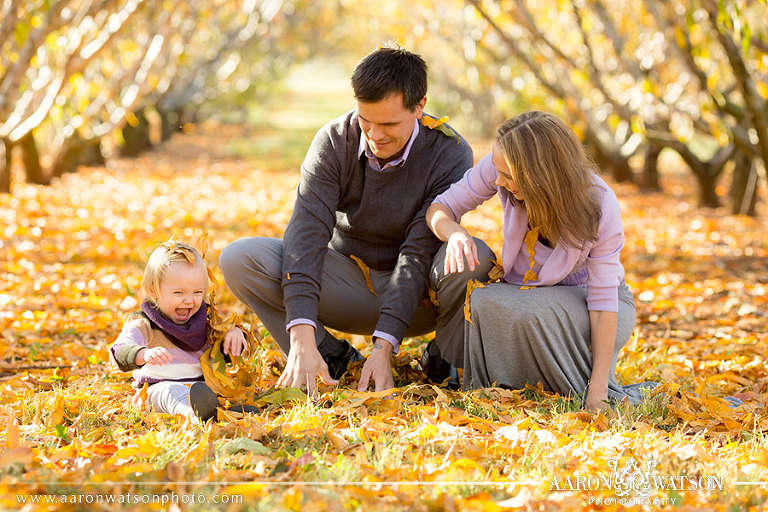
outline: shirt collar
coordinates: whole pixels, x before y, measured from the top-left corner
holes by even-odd
[[[379,170],[384,170],[388,168],[404,164],[407,159],[411,148],[419,132],[420,119],[416,119],[414,122],[414,127],[411,136],[406,144],[403,154],[399,158],[389,162],[382,168],[377,159],[366,142],[365,136],[361,130],[358,153],[359,159],[364,153],[373,168]]]

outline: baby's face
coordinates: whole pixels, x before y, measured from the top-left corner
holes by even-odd
[[[173,262],[166,268],[160,283],[158,302],[160,311],[175,323],[184,324],[200,309],[207,289],[207,271],[202,263],[192,264],[185,262]]]

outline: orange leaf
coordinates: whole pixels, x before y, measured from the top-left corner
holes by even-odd
[[[14,449],[20,447],[20,439],[19,428],[16,422],[16,412],[11,407],[8,412],[8,416],[6,425],[6,438],[5,445],[7,449]]]
[[[430,129],[434,129],[441,125],[445,123],[449,120],[448,116],[444,116],[439,119],[426,114],[423,114],[421,120],[423,125]]]
[[[504,271],[503,264],[498,260],[494,260],[496,261],[492,261],[493,265],[488,275],[490,281],[501,281],[504,277]]]
[[[370,277],[370,270],[368,266],[359,258],[353,255],[350,255],[350,258],[357,263],[358,266],[362,271],[364,275],[368,288],[375,297],[379,295],[374,291]]]
[[[467,284],[466,294],[464,308],[464,314],[465,320],[472,324],[471,316],[470,297],[473,290],[480,288],[484,288],[486,286],[484,284],[476,280],[470,280]]]
[[[535,264],[534,255],[535,257],[535,245],[539,235],[540,227],[536,226],[527,233],[524,239],[529,255],[529,259],[530,265],[529,270],[527,270],[523,278],[523,285],[524,285],[539,278],[537,274],[533,269]],[[529,289],[534,288],[534,286],[522,286],[521,289]]]

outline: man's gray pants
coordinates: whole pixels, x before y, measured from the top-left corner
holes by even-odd
[[[351,334],[371,335],[376,328],[383,296],[390,283],[391,272],[370,269],[371,285],[378,295],[371,294],[362,271],[354,261],[335,251],[328,249],[322,273],[318,311],[317,346],[322,356],[335,356],[345,348],[324,327]],[[235,296],[255,313],[286,355],[290,350],[290,338],[286,330],[286,315],[281,284],[282,269],[283,239],[253,237],[240,239],[230,244],[222,251],[219,262],[226,284]],[[475,238],[480,264],[473,270],[445,275],[443,271],[446,245],[442,245],[432,262],[429,279],[429,287],[436,292],[438,308],[431,302],[426,293],[405,333],[406,337],[419,336],[435,331],[435,338],[443,359],[458,367],[464,367],[464,305],[467,283],[471,278],[486,283],[495,255],[483,241]]]

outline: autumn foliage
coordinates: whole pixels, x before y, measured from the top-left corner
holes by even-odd
[[[215,299],[221,318],[239,314],[253,333],[251,356],[224,372],[215,350],[208,354],[206,378],[218,379],[220,393],[259,405],[259,415],[222,411],[216,421],[198,427],[178,418],[148,412],[135,406],[129,376],[109,363],[107,347],[119,332],[124,314],[136,308],[142,267],[153,246],[173,236],[194,242],[205,232],[211,241],[206,260],[218,276],[217,255],[228,242],[245,235],[280,236],[288,220],[298,179],[298,161],[277,165],[267,156],[254,161],[232,154],[233,145],[277,134],[225,125],[203,125],[139,159],[124,159],[69,175],[50,187],[20,185],[13,196],[1,196],[0,389],[2,395],[0,470],[3,508],[21,508],[16,495],[117,495],[121,493],[239,495],[254,508],[296,510],[352,510],[371,507],[396,510],[618,510],[620,505],[594,505],[596,499],[616,497],[613,490],[564,489],[563,484],[578,475],[612,476],[611,462],[626,467],[628,460],[657,461],[656,475],[717,475],[724,483],[723,490],[664,489],[659,510],[747,510],[765,500],[765,488],[736,483],[765,481],[768,462],[766,403],[766,291],[764,281],[768,231],[761,221],[695,209],[693,191],[672,171],[666,178],[677,196],[642,195],[631,185],[614,185],[622,204],[627,241],[623,259],[638,306],[637,331],[619,359],[619,381],[661,380],[665,387],[645,404],[596,415],[581,411],[574,401],[533,387],[523,390],[485,389],[466,394],[427,384],[416,361],[427,339],[407,339],[395,363],[397,394],[354,391],[361,363],[352,368],[339,387],[325,387],[318,403],[308,402],[301,390],[273,388],[284,363],[283,356],[252,314],[234,300],[220,280]],[[469,228],[500,250],[500,209],[494,202],[468,218]],[[746,402],[734,410],[722,398],[730,394]],[[366,353],[368,341],[356,337],[351,341]]]

